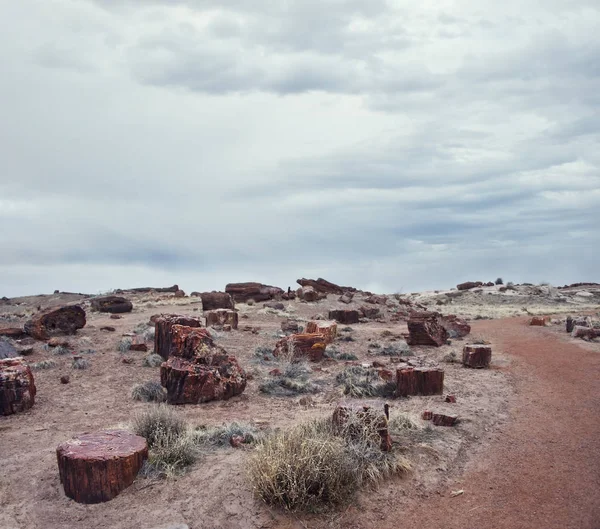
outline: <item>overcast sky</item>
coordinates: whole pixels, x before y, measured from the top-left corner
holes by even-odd
[[[299,277],[324,277],[332,281],[383,293],[450,287],[466,280],[548,281],[558,284],[600,279],[600,7],[598,0],[245,0],[51,0],[0,2],[0,297],[66,290],[95,293],[115,288],[178,284],[187,291],[223,289],[226,282],[256,280],[287,288]]]

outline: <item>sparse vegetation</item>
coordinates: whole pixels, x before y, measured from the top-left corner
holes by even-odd
[[[166,391],[159,382],[153,381],[147,381],[147,382],[135,385],[132,390],[132,397],[134,400],[146,402],[164,402],[166,399]]]
[[[455,351],[451,351],[451,352],[445,355],[442,360],[447,363],[454,363],[458,362],[458,358],[456,353]]]
[[[74,358],[71,365],[72,369],[80,370],[84,370],[88,369],[91,365],[90,361],[84,358]]]
[[[229,446],[231,438],[235,436],[243,438],[243,444],[255,444],[264,437],[264,433],[251,424],[243,422],[232,422],[221,426],[211,427],[201,426],[194,430],[191,434],[194,441],[198,446],[207,447],[224,447]]]
[[[353,423],[352,435],[347,435],[349,430],[335,431],[330,419],[320,419],[307,422],[286,430],[274,433],[258,445],[249,462],[249,477],[256,494],[269,504],[282,507],[289,510],[323,510],[349,501],[357,489],[364,485],[375,484],[387,477],[406,470],[410,467],[406,461],[393,452],[381,452],[380,439],[376,431],[364,427],[357,430]]]
[[[379,396],[392,396],[395,389],[395,384],[391,383],[387,383],[381,378],[377,369],[371,367],[357,366],[350,366],[336,376],[336,382],[342,386],[343,394],[353,397],[359,398]]]
[[[53,368],[57,366],[57,364],[54,360],[48,359],[49,360],[45,360],[38,362],[30,364],[30,368],[34,370],[42,370],[49,369]]]
[[[94,354],[97,352],[93,349],[89,348],[87,349],[83,349],[85,350],[80,351],[80,354]]]
[[[504,283],[503,284],[503,279],[500,277],[498,277],[495,282],[496,285],[503,285]]]
[[[378,354],[389,356],[414,356],[414,354],[411,350],[409,346],[406,342],[398,342],[396,343],[387,345],[381,349],[381,350]]]
[[[348,334],[346,334],[338,337],[338,340],[344,342],[353,342],[355,341],[352,335]]]
[[[52,349],[52,353],[55,355],[61,356],[65,355],[70,354],[70,350],[66,347],[60,345],[58,346],[57,346]]]
[[[301,394],[310,394],[318,392],[320,388],[309,379],[310,369],[303,363],[286,362],[280,369],[281,374],[271,376],[259,386],[260,391],[267,394],[273,394],[287,396]]]
[[[121,353],[125,353],[129,351],[132,344],[132,340],[130,337],[126,337],[122,339],[121,339],[118,345],[118,349]]]
[[[142,364],[143,367],[160,367],[164,360],[160,355],[153,353],[151,353],[144,358]]]
[[[346,361],[352,361],[359,360],[357,356],[351,353],[339,351],[335,346],[328,345],[325,352],[325,356],[332,359]]]

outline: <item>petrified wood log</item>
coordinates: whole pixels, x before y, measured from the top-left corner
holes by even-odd
[[[148,456],[147,442],[144,438],[123,430],[106,430],[93,433],[85,433],[57,446],[57,458],[61,483],[67,496],[80,503],[91,504],[109,501],[115,497],[123,490],[131,485]]]
[[[92,309],[101,312],[117,314],[122,313],[131,312],[133,308],[132,302],[123,297],[117,296],[104,296],[102,297],[98,297],[91,300],[91,305]]]
[[[433,424],[437,426],[453,426],[457,423],[458,417],[453,415],[447,415],[439,413],[433,413],[432,418]]]
[[[359,317],[370,319],[378,319],[382,316],[379,308],[363,306],[358,309]]]
[[[225,292],[218,292],[214,291],[212,292],[205,292],[199,294],[201,298],[204,311],[211,310],[221,309],[225,309],[234,310],[234,301],[232,297],[229,293]]]
[[[442,326],[442,322],[440,314],[436,312],[413,312],[410,317],[407,323],[409,332],[408,345],[440,346],[446,344],[448,336],[446,329]]]
[[[397,390],[396,395],[404,397],[415,395],[421,395],[425,396],[430,395],[443,394],[444,370],[437,368],[403,368],[397,370],[396,375]]]
[[[277,342],[273,352],[273,356],[290,355],[292,360],[299,360],[307,358],[311,361],[316,362],[322,360],[327,343],[327,339],[325,335],[321,334],[312,334],[305,333],[301,334],[293,334],[284,338]]]
[[[352,302],[354,294],[351,292],[344,292],[337,300],[343,303],[348,304]]]
[[[4,336],[5,337],[15,339],[19,339],[24,337],[28,334],[21,328],[0,328],[0,337]]]
[[[174,285],[170,287],[159,288],[161,287],[143,287],[127,289],[125,291],[127,292],[146,293],[154,291],[160,293],[176,293],[179,289],[179,285]],[[117,292],[123,292],[123,290],[117,290]]]
[[[474,368],[485,368],[489,366],[492,355],[492,351],[491,346],[474,344],[472,345],[465,345],[463,349],[463,354],[462,361],[464,366]]]
[[[206,319],[206,326],[223,326],[230,325],[232,329],[238,329],[238,313],[232,310],[224,309],[219,309],[217,310],[209,311],[205,313]]]
[[[483,285],[483,283],[479,281],[475,282],[467,282],[457,285],[457,289],[460,291],[467,290],[474,288],[479,287]]]
[[[537,317],[533,317],[530,321],[530,325],[533,326],[545,326],[549,323],[550,319],[549,317],[535,316]]]
[[[154,350],[155,354],[162,356],[165,360],[169,357],[172,343],[171,332],[171,328],[175,325],[184,325],[188,327],[198,328],[202,326],[201,321],[197,318],[187,316],[171,315],[164,315],[155,319],[155,327]]]
[[[332,343],[335,339],[337,335],[337,324],[333,322],[323,321],[308,321],[305,331],[308,334],[321,334],[325,336],[326,342],[328,344]]]
[[[573,330],[575,323],[572,317],[570,316],[568,316],[566,320],[566,331],[567,333],[571,333]]]
[[[452,333],[458,338],[462,338],[470,333],[471,328],[467,321],[454,315],[448,315],[446,316],[442,316],[441,320],[441,324],[446,330],[449,334]]]
[[[359,323],[359,314],[357,310],[333,310],[329,312],[328,318],[331,320],[335,320],[339,323],[348,325],[353,324]]]
[[[249,282],[245,283],[231,283],[226,285],[225,291],[232,296],[235,302],[246,302],[251,299],[257,302],[266,301],[271,299],[280,298],[284,292],[281,288],[276,287],[254,282]]]
[[[0,415],[9,415],[27,410],[34,405],[36,390],[33,375],[29,367],[21,357],[0,360]]]
[[[314,288],[317,292],[321,292],[327,294],[342,294],[346,291],[351,292],[356,292],[356,289],[351,287],[345,287],[337,285],[326,280],[322,278],[315,280],[302,278],[297,280],[298,284],[303,287],[309,286]]]
[[[32,319],[25,323],[24,328],[25,332],[31,336],[39,340],[45,340],[54,335],[65,334],[75,334],[77,330],[84,327],[86,323],[86,313],[80,306],[74,305],[69,305],[45,310],[38,313]]]
[[[373,434],[380,436],[380,446],[383,451],[390,451],[392,446],[392,441],[388,430],[389,412],[389,408],[388,404],[371,402],[367,405],[360,404],[353,402],[345,402],[338,405],[334,411],[332,419],[334,430],[338,435],[353,437],[364,437],[364,430],[365,428]]]
[[[297,321],[293,321],[288,319],[284,319],[281,323],[281,330],[285,333],[298,333],[299,329],[299,324]]]
[[[311,286],[306,286],[298,289],[297,294],[298,298],[306,302],[315,302],[321,299],[326,295],[320,293]]]
[[[577,338],[581,338],[592,339],[600,337],[600,329],[590,328],[592,327],[575,326],[571,334],[572,337]]]

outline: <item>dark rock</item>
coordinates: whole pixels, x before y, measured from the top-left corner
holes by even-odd
[[[85,312],[80,306],[74,305],[70,305],[45,310],[40,312],[25,324],[24,329],[29,335],[39,340],[46,340],[55,335],[64,334],[75,334],[77,330],[84,327],[86,323],[86,316]]]
[[[307,302],[314,302],[318,301],[322,299],[320,293],[310,286],[306,286],[298,289],[297,291],[297,295],[300,300]]]
[[[472,344],[470,345],[465,345],[463,349],[463,354],[462,361],[464,366],[474,368],[484,368],[488,367],[491,361],[492,353],[492,348],[488,345]]]
[[[575,323],[572,317],[570,316],[568,316],[566,320],[566,331],[567,333],[571,333],[572,332],[575,325]]]
[[[118,319],[122,319],[122,316],[121,316],[117,314],[111,314],[110,318],[113,319],[117,320]]]
[[[361,318],[372,319],[376,320],[382,317],[381,312],[379,308],[375,307],[367,307],[363,306],[358,309],[359,315]]]
[[[423,411],[421,416],[422,420],[428,421],[433,419],[433,412],[429,411],[425,410],[427,411]]]
[[[273,302],[268,302],[263,304],[263,308],[270,308],[276,310],[284,311],[285,310],[285,306],[283,303],[279,302],[275,302],[271,301]]]
[[[439,313],[435,312],[413,312],[408,321],[409,337],[407,341],[409,345],[441,346],[446,344],[448,338],[448,334],[446,330],[442,325],[442,319]]]
[[[202,322],[197,318],[170,314],[152,315],[151,322],[154,318],[155,327],[154,352],[162,357],[166,360],[169,356],[172,345],[172,341],[171,330],[174,325],[181,325],[194,328],[198,328],[202,327]]]
[[[70,381],[70,376],[68,375],[64,375],[60,377],[60,380],[61,384],[68,384]]]
[[[288,355],[291,347],[293,348],[293,356],[292,360],[298,360],[308,358],[310,361],[317,362],[323,359],[324,354],[327,343],[327,337],[322,334],[303,334],[293,334],[284,338],[277,342],[273,354],[275,356]]]
[[[437,413],[433,413],[432,418],[433,424],[437,426],[444,426],[448,427],[453,426],[457,423],[458,417],[456,416]]]
[[[454,315],[450,315],[446,316],[442,316],[441,321],[441,326],[451,335],[455,335],[452,337],[462,338],[469,334],[471,330],[471,326],[467,322],[467,321]]]
[[[330,310],[328,316],[330,320],[334,320],[342,324],[349,325],[359,323],[359,314],[357,310]]]
[[[91,305],[92,309],[100,312],[116,314],[131,312],[133,308],[132,302],[123,297],[117,296],[104,296],[102,297],[98,297],[91,300]]]
[[[344,292],[341,297],[337,300],[343,303],[348,304],[352,302],[354,295],[353,293],[349,292]]]
[[[450,403],[456,403],[456,397],[453,395],[447,395],[444,400],[445,402]]]
[[[293,321],[286,319],[281,322],[281,330],[285,333],[298,333],[299,329],[299,325],[297,321]]]
[[[138,288],[126,289],[127,292],[144,293],[152,292],[163,293],[174,293],[180,290],[178,285],[174,285],[170,287],[159,288],[155,287],[140,287]]]
[[[218,292],[214,291],[212,292],[206,292],[198,294],[202,300],[202,307],[204,311],[210,310],[225,309],[234,310],[234,301],[232,297],[229,293],[223,292]]]
[[[101,331],[114,332],[116,331],[115,327],[109,326],[102,326],[104,327],[100,327],[100,329]]]
[[[174,297],[178,298],[182,298],[185,297],[185,293],[184,291],[179,289],[174,293]]]
[[[0,338],[0,360],[18,357],[19,355],[17,350],[8,340]]]
[[[320,278],[316,280],[302,278],[297,280],[297,282],[301,287],[305,287],[309,286],[313,288],[318,292],[329,294],[344,294],[344,292],[356,292],[356,289],[349,287],[343,287],[330,282],[324,279]]]

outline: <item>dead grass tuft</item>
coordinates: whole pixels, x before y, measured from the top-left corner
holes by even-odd
[[[132,398],[135,400],[145,402],[164,402],[166,399],[166,391],[159,382],[153,381],[147,381],[147,382],[135,385],[132,390]]]

